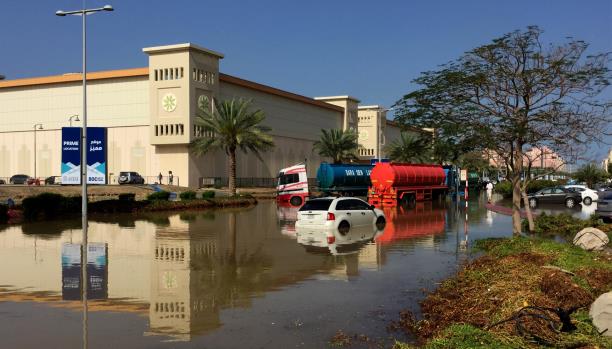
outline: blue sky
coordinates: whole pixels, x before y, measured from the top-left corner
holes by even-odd
[[[351,1],[345,0],[276,1],[126,0],[87,0],[88,7],[112,4],[117,11],[88,17],[89,60],[88,65],[90,71],[147,66],[147,56],[140,51],[143,47],[185,42],[192,42],[223,53],[227,56],[221,63],[222,72],[309,96],[350,94],[361,99],[363,103],[389,106],[416,86],[410,82],[423,71],[429,70],[458,57],[465,51],[485,43],[505,33],[531,25],[538,25],[545,30],[544,40],[559,42],[570,36],[590,42],[590,53],[612,51],[612,0],[576,1],[559,0],[471,1]],[[9,79],[81,71],[81,24],[79,17],[58,17],[53,14],[59,9],[76,9],[82,7],[82,0],[4,1],[0,24],[0,72]],[[604,156],[610,146],[593,147],[592,158]]]

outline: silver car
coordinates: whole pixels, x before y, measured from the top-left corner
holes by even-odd
[[[604,191],[599,193],[599,199],[596,210],[595,209],[595,214],[602,218],[606,222],[612,221],[612,191]]]

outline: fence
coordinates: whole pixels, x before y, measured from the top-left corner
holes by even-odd
[[[236,187],[267,187],[272,188],[276,187],[277,179],[264,177],[260,178],[254,177],[249,177],[245,178],[236,178]],[[201,177],[199,183],[199,187],[214,187],[218,188],[223,187],[227,187],[229,184],[229,177]]]

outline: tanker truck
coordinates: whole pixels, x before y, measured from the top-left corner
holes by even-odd
[[[370,180],[370,176],[373,166],[368,164],[330,164],[323,161],[317,171],[317,180],[318,190],[326,194],[336,194],[346,196],[366,196],[369,188],[371,184]]]
[[[377,163],[371,171],[371,186],[368,191],[368,202],[373,205],[394,207],[400,205],[404,207],[410,207],[414,205],[416,201],[420,201],[431,200],[439,196],[447,195],[448,187],[446,181],[446,175],[442,166],[421,164],[397,163]]]

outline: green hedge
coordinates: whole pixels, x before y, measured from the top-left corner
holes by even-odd
[[[582,229],[588,227],[594,227],[599,229],[610,235],[612,232],[612,225],[603,223],[601,219],[595,215],[592,216],[585,220],[574,217],[568,214],[563,213],[555,215],[549,215],[542,213],[534,219],[535,230],[534,233],[544,236],[559,236],[571,239]],[[527,220],[523,220],[523,226],[525,230],[528,226]]]
[[[163,191],[158,191],[160,192],[155,192],[148,195],[147,198],[148,200],[152,201],[159,200],[166,201],[169,199],[170,193],[171,192]]]
[[[537,180],[529,183],[527,190],[527,194],[535,193],[540,190],[548,187],[552,187],[556,186],[563,185],[564,182],[545,180]],[[501,194],[504,198],[508,198],[512,197],[512,183],[509,181],[504,181],[499,183],[495,187],[495,192]]]
[[[137,195],[134,193],[121,193],[120,195],[119,193],[118,199],[121,201],[135,201],[135,197]]]
[[[3,204],[0,204],[0,223],[4,223],[8,221],[8,206]]]
[[[196,192],[194,191],[187,191],[180,193],[179,196],[181,200],[192,200],[196,199]]]
[[[70,215],[81,212],[81,196],[65,197],[59,194],[51,193],[42,193],[38,195],[25,198],[22,202],[24,220],[33,220],[41,218],[48,219],[53,219],[58,217]]]
[[[215,191],[206,191],[202,192],[202,199],[211,199],[215,197]]]

